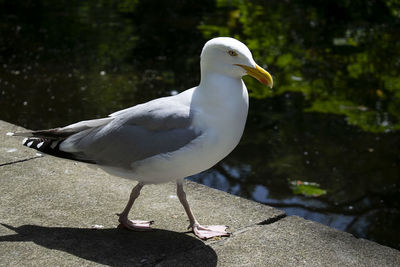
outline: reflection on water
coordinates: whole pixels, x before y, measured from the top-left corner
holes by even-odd
[[[301,95],[290,93],[281,96],[262,100],[254,100],[252,104],[269,110],[261,118],[256,114],[251,114],[247,130],[240,146],[226,159],[213,169],[193,177],[194,180],[219,189],[246,197],[284,210],[290,215],[298,215],[367,238],[395,246],[399,240],[396,226],[399,221],[398,152],[395,148],[400,141],[400,137],[395,133],[385,133],[377,134],[365,132],[354,126],[349,126],[342,116],[302,112],[302,107],[287,103],[289,101],[299,104]],[[319,197],[312,197],[294,193],[292,181],[311,181],[320,185],[320,189],[326,190],[326,194],[322,193]]]
[[[236,37],[248,44],[257,62],[265,65],[274,76],[276,87],[272,92],[251,79],[245,79],[252,96],[249,117],[245,134],[239,147],[227,158],[210,170],[190,178],[210,186],[283,209],[290,215],[296,214],[396,248],[400,248],[400,237],[397,228],[400,221],[399,157],[400,99],[400,44],[398,28],[400,24],[400,6],[394,1],[289,1],[230,1],[118,1],[60,1],[40,0],[21,3],[16,1],[0,1],[0,118],[33,129],[61,126],[80,120],[105,116],[114,111],[158,97],[173,94],[196,85],[199,80],[199,53],[206,40],[215,36],[227,35]],[[302,186],[302,190],[294,189],[295,184]]]

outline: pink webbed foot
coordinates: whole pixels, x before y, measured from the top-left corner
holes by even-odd
[[[222,225],[202,226],[197,224],[192,227],[193,229],[194,234],[201,239],[205,240],[208,239],[215,237],[230,236],[230,233],[226,231],[227,227],[227,226]]]
[[[153,229],[149,226],[154,222],[152,221],[134,220],[130,220],[127,218],[121,218],[120,216],[119,220],[120,224],[119,223],[118,228],[125,228],[129,230],[138,231],[149,231]]]

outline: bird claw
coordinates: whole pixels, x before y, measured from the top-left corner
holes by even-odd
[[[205,240],[215,237],[230,236],[231,234],[232,233],[225,231],[228,227],[224,225],[220,225],[202,226],[198,224],[189,227],[193,228],[193,230],[194,234],[199,238]]]
[[[118,228],[124,228],[129,230],[138,231],[149,231],[153,229],[149,226],[151,225],[155,222],[153,221],[134,220],[125,219],[121,218],[119,219],[120,225],[119,223]]]

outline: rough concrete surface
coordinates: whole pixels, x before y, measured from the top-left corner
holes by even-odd
[[[184,184],[188,201],[201,224],[228,224],[233,234],[231,237],[202,241],[186,231],[188,224],[187,217],[175,194],[175,184],[151,185],[144,187],[130,214],[131,218],[155,221],[152,232],[134,232],[115,228],[118,224],[116,213],[122,210],[136,182],[111,176],[98,169],[85,164],[51,157],[37,155],[35,151],[22,146],[21,138],[6,136],[7,132],[24,130],[14,125],[0,121],[0,266],[94,266],[98,265],[121,266],[400,266],[400,252],[367,240],[357,239],[351,235],[295,216],[286,217],[282,211],[188,181]]]

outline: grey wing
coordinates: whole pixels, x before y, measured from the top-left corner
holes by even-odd
[[[189,107],[178,102],[171,101],[167,98],[163,98],[112,114],[113,120],[103,126],[83,131],[68,138],[61,144],[60,148],[65,151],[73,153],[78,153],[91,160],[99,164],[114,167],[127,167],[136,161],[160,154],[174,151],[179,149],[192,141],[202,133],[197,132],[191,127],[192,121],[192,115]]]
[[[142,126],[149,130],[165,130],[177,128],[185,128],[190,126],[191,122],[190,107],[174,100],[174,97],[165,97],[150,101],[146,103],[137,105],[133,107],[116,112],[111,114],[110,117],[123,118],[129,124],[141,125]]]

